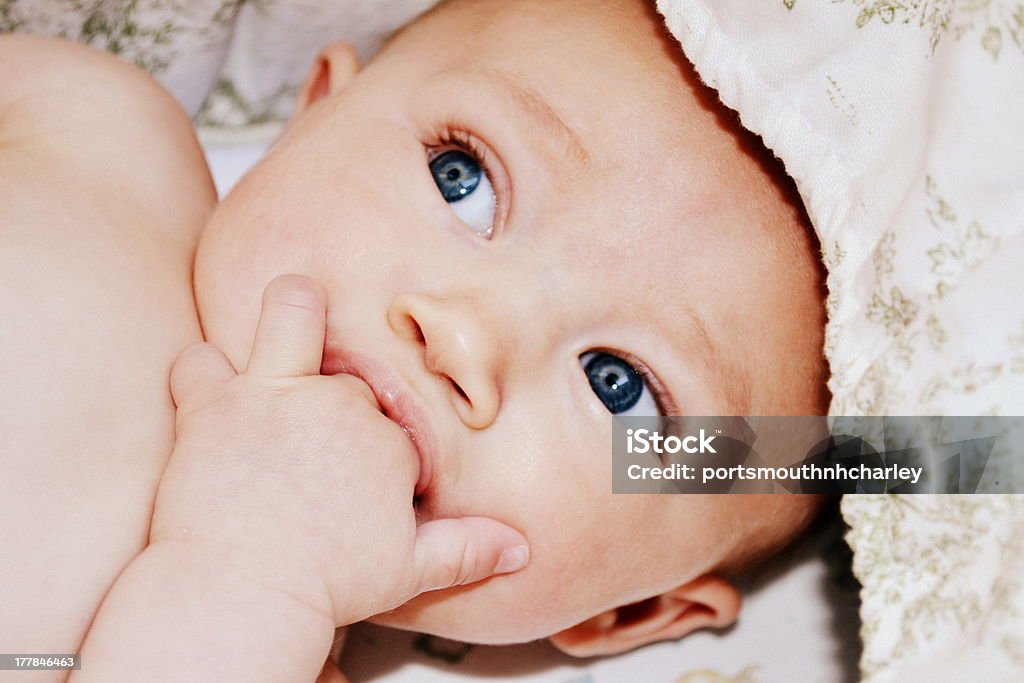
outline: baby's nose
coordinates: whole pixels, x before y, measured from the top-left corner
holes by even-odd
[[[457,296],[442,298],[416,293],[404,293],[395,297],[388,309],[387,317],[389,326],[399,336],[422,347],[425,367],[448,384],[452,404],[463,423],[473,429],[485,429],[494,421],[500,408],[500,365],[503,346],[507,344],[496,321],[487,320],[469,297]]]

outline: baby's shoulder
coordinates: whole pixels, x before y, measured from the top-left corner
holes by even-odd
[[[171,94],[146,72],[105,52],[65,40],[15,34],[0,35],[0,172],[6,181],[12,172],[44,171],[49,177],[74,178],[76,182],[59,188],[67,195],[82,189],[82,196],[97,207],[115,209],[131,203],[140,204],[153,223],[148,228],[163,231],[181,239],[195,241],[197,230],[182,235],[181,213],[206,211],[216,198],[209,172],[189,118]]]
[[[186,115],[163,89],[142,72],[107,55],[62,41],[9,35],[0,37],[0,321],[0,520],[0,544],[7,559],[0,587],[0,632],[22,639],[7,644],[22,652],[72,652],[78,646],[101,599],[120,571],[145,543],[156,484],[174,441],[174,409],[166,383],[176,351],[201,337],[190,281],[196,240],[216,198],[203,157]]]

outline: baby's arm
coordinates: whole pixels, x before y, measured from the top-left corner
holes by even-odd
[[[319,376],[326,324],[325,293],[304,276],[281,276],[268,285],[248,367],[239,375],[219,349],[207,343],[190,346],[179,355],[170,380],[178,410],[177,442],[159,488],[148,547],[119,578],[98,613],[82,650],[83,667],[69,679],[74,682],[127,680],[204,681],[313,681],[322,669],[336,626],[352,623],[400,605],[421,592],[473,582],[521,568],[502,561],[503,549],[525,547],[521,534],[493,520],[482,518],[434,520],[417,527],[412,502],[420,467],[416,449],[400,427],[384,417],[369,385],[350,375]]]

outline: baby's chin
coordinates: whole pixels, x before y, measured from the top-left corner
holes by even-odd
[[[484,600],[466,599],[469,595],[450,595],[473,587],[461,587],[424,594],[393,610],[371,617],[368,621],[377,625],[418,632],[469,643],[488,645],[508,645],[522,643],[547,637],[583,619],[558,619],[546,609],[543,614],[526,607],[514,610],[487,604]],[[527,606],[530,601],[525,598],[518,604]]]

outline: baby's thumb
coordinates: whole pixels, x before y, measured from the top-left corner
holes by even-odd
[[[530,558],[526,540],[520,533],[504,524],[485,517],[467,517],[458,519],[445,519],[428,522],[418,527],[414,560],[416,573],[420,578],[417,593],[476,582],[494,575],[514,572],[525,566]]]

